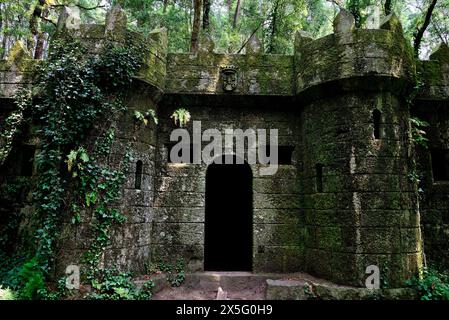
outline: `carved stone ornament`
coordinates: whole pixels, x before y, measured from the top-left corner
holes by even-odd
[[[231,92],[235,90],[237,86],[237,69],[235,66],[229,65],[231,66],[222,66],[221,68],[222,86],[224,91],[227,92]]]

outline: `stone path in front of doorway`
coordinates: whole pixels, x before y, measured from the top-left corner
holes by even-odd
[[[359,287],[341,286],[325,280],[317,278],[305,273],[283,274],[255,274],[247,272],[200,272],[186,275],[185,281],[180,287],[174,288],[169,286],[165,276],[158,278],[155,292],[152,300],[217,300],[217,293],[221,287],[220,295],[228,300],[306,300],[310,299],[341,300],[384,299],[391,300],[416,298],[416,292],[409,288],[404,288],[373,290]]]
[[[171,287],[166,287],[154,294],[153,300],[213,300],[217,298],[217,293],[220,287],[225,291],[228,300],[255,300],[276,299],[291,299],[293,298],[302,300],[308,298],[305,288],[309,288],[310,283],[322,283],[329,286],[334,286],[332,283],[316,278],[304,273],[286,274],[255,274],[247,272],[201,272],[186,275],[186,279],[183,285],[175,288]]]

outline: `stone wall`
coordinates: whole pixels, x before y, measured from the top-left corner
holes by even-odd
[[[119,169],[128,149],[131,153],[132,159],[125,174],[125,180],[120,197],[115,206],[123,215],[127,219],[124,223],[114,227],[111,233],[111,245],[106,248],[102,258],[102,266],[116,268],[123,271],[131,270],[141,273],[145,271],[145,264],[149,262],[152,228],[154,213],[153,209],[155,172],[156,144],[156,126],[151,120],[147,126],[134,120],[133,114],[135,110],[144,112],[150,108],[157,109],[156,102],[145,84],[136,82],[126,101],[128,108],[127,112],[116,121],[112,121],[110,127],[118,129],[109,156],[101,161],[109,167]],[[69,219],[65,219],[60,238],[58,242],[56,266],[55,273],[60,275],[68,264],[80,264],[84,252],[88,249],[92,240],[93,232],[91,222],[91,213],[85,212],[81,217],[81,223],[76,225],[72,224]],[[89,139],[93,141],[105,134],[104,129],[100,133],[99,126],[92,129]],[[141,171],[136,168],[141,161]],[[141,181],[136,184],[136,179]]]
[[[433,171],[432,165],[432,161],[445,161],[447,167],[447,159],[438,159],[435,151],[440,150],[449,150],[449,138],[448,134],[449,114],[449,103],[434,102],[430,103],[422,103],[414,108],[414,115],[430,123],[430,127],[426,129],[429,140],[428,148],[418,148],[418,167],[421,178],[420,208],[424,234],[424,249],[428,262],[439,267],[447,268],[449,261],[449,183],[447,179],[440,180]]]
[[[449,148],[449,58],[449,47],[442,43],[431,56],[429,61],[421,61],[418,65],[421,89],[418,96],[418,100],[412,109],[412,114],[429,123],[429,127],[425,128],[429,142],[427,148],[418,148],[417,152],[418,172],[421,177],[420,207],[424,234],[424,249],[428,262],[439,267],[446,268],[449,264],[449,179],[438,177],[437,173],[433,171],[432,162],[439,162],[443,167],[448,165],[448,159],[436,154]]]
[[[380,266],[382,280],[396,286],[400,286],[408,275],[415,272],[421,259],[419,217],[415,187],[407,175],[410,171],[408,131],[408,111],[395,96],[389,93],[380,94],[355,92],[341,95],[330,100],[324,99],[315,101],[304,109],[304,183],[307,232],[307,268],[310,272],[337,282],[363,286],[366,268],[370,265]],[[381,111],[380,135],[376,140],[374,133],[373,110]],[[322,165],[322,191],[317,188],[317,164]]]
[[[134,119],[134,110],[144,114],[150,109],[157,111],[160,98],[165,84],[167,45],[166,31],[162,29],[151,32],[147,38],[127,29],[125,12],[113,10],[107,17],[105,25],[83,25],[71,30],[64,28],[58,32],[60,37],[66,36],[67,32],[84,43],[89,50],[89,54],[95,55],[99,53],[106,43],[124,44],[128,42],[142,46],[144,62],[135,78],[132,89],[126,95],[127,112],[119,120],[105,119],[105,122],[111,121],[110,126],[116,129],[116,134],[110,154],[102,162],[112,168],[119,168],[128,149],[133,156],[125,175],[125,179],[120,198],[114,206],[125,216],[127,221],[111,230],[111,243],[103,253],[100,266],[116,268],[122,271],[144,272],[146,264],[150,262],[151,238],[154,212],[153,211],[157,128],[156,124],[150,119],[148,126]],[[80,224],[75,226],[65,219],[57,247],[57,256],[55,270],[56,275],[63,273],[67,264],[81,264],[83,254],[88,249],[93,237],[90,214],[86,212],[82,215]],[[101,122],[91,130],[88,140],[94,141],[106,133],[100,130]]]
[[[291,165],[281,165],[275,176],[260,176],[258,165],[251,165],[253,176],[253,270],[257,272],[291,272],[303,268],[304,258],[304,243],[305,227],[300,198],[301,191],[300,184],[301,148],[299,144],[300,120],[285,110],[275,110],[261,106],[243,107],[236,105],[225,107],[214,107],[207,105],[186,105],[195,121],[201,121],[201,129],[219,129],[224,137],[224,129],[266,129],[275,128],[279,130],[279,145],[295,147]],[[175,127],[170,115],[177,107],[173,105],[164,105],[160,108],[162,121],[158,133],[158,155],[155,206],[155,220],[153,232],[152,260],[174,260],[183,257],[192,271],[203,270],[204,248],[205,178],[207,169],[206,165],[168,163],[168,148],[170,133]],[[192,123],[186,128],[192,133]],[[224,197],[222,201],[233,201]],[[226,241],[226,231],[222,241]],[[203,147],[208,143],[203,141]],[[229,237],[233,232],[229,230]]]

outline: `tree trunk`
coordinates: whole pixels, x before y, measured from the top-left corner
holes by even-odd
[[[276,1],[272,12],[271,23],[270,29],[271,29],[270,35],[270,39],[269,44],[267,49],[267,53],[273,53],[273,52],[275,48],[274,42],[275,42],[276,27],[277,19],[277,13],[279,4],[279,0],[277,1]]]
[[[392,0],[386,0],[385,2],[384,9],[385,15],[388,15],[392,13]]]
[[[165,14],[167,9],[168,4],[168,0],[163,0],[163,14]]]
[[[209,29],[210,21],[209,13],[210,13],[211,0],[203,0],[203,24],[202,26],[204,30],[205,30]]]
[[[418,30],[415,36],[414,43],[414,48],[415,56],[418,58],[421,45],[421,44],[424,34],[428,27],[431,21],[432,15],[437,2],[437,0],[432,0],[432,1],[426,13],[425,19],[423,25]]]
[[[228,21],[230,22],[232,18],[232,0],[227,0],[225,1],[228,15]]]
[[[3,30],[3,18],[4,20],[3,8],[4,4],[2,3],[0,3],[0,43],[4,44],[3,43],[3,40],[5,36]],[[4,48],[2,46],[0,49],[0,59],[3,59]]]
[[[11,36],[7,34],[3,32],[2,31],[2,35],[3,37],[1,46],[3,50],[2,55],[2,59],[6,57],[8,49],[8,38]],[[8,18],[5,14],[3,17],[4,17],[3,28],[6,29],[8,28],[9,24]]]
[[[34,56],[35,59],[42,59],[44,55],[44,52],[46,40],[46,34],[41,30],[39,30],[37,35],[36,38],[36,44]],[[43,9],[41,16],[43,19],[48,18],[49,13],[49,9],[46,5]]]
[[[241,7],[241,1],[243,0],[237,0],[236,8],[235,11],[233,21],[233,26],[234,30],[236,28],[239,16]]]
[[[199,33],[201,25],[201,7],[202,1],[200,0],[193,0],[194,2],[194,13],[192,29],[191,38],[190,51],[193,52],[197,52],[199,43]]]
[[[42,59],[44,55],[44,52],[46,40],[46,35],[44,32],[40,32],[37,37],[36,44],[35,52],[34,55],[34,59]]]

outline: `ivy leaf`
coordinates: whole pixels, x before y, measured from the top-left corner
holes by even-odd
[[[77,156],[77,151],[73,150],[72,149],[67,157],[66,164],[67,162],[68,171],[71,172],[73,165],[76,160]]]
[[[75,224],[80,222],[81,218],[79,213],[77,213],[72,217],[71,222],[73,224]]]
[[[97,193],[95,192],[88,192],[90,193],[86,193],[85,197],[86,201],[86,204],[89,208],[90,206],[90,204],[95,204],[97,200]]]
[[[86,163],[89,162],[89,158],[88,154],[84,151],[83,150],[80,154],[80,159],[84,162]]]

